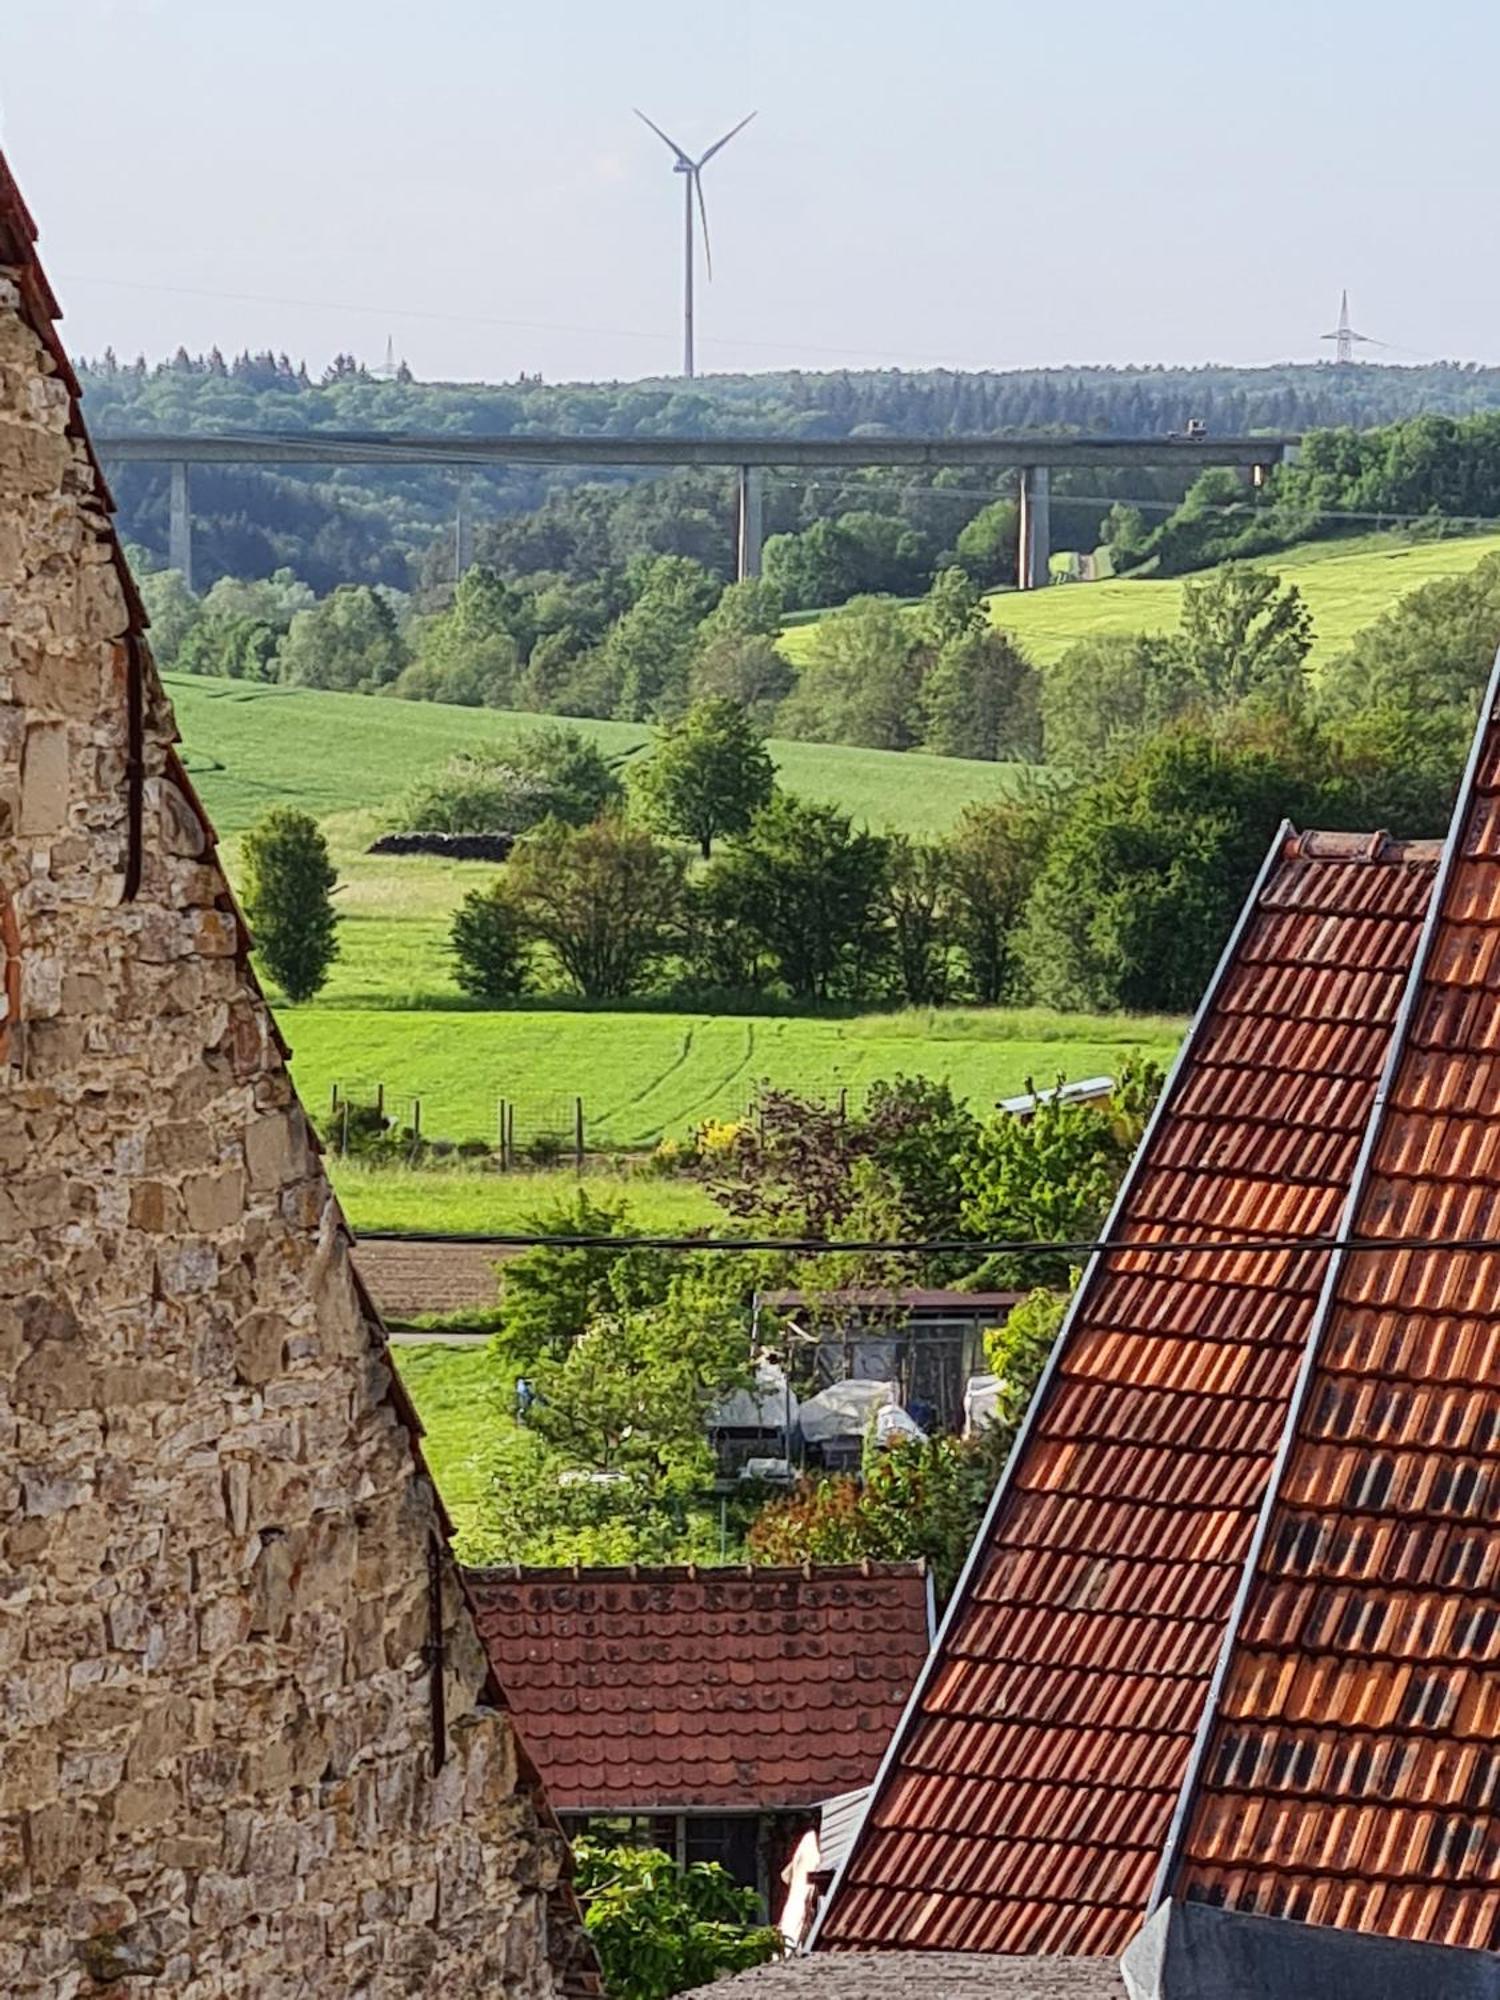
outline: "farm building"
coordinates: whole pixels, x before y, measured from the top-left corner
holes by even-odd
[[[248,939],[176,748],[172,714],[154,669],[22,198],[0,160],[0,1233],[0,1531],[5,1543],[0,1744],[0,1988],[9,2000],[51,2000],[104,1989],[285,1999],[478,1993],[523,2000],[600,1991],[567,1883],[568,1851],[479,1640],[408,1406],[349,1258],[347,1236],[248,959]]]
[[[1447,845],[1283,832],[1265,863],[1091,1263],[849,1854],[821,1915],[816,1950],[1119,1956],[1134,1998],[1500,1991],[1500,1702],[1496,1454],[1500,1433],[1500,721],[1493,687]]]
[[[1022,1294],[1008,1291],[838,1288],[812,1296],[796,1291],[764,1292],[755,1299],[756,1346],[775,1356],[797,1400],[797,1421],[789,1448],[804,1447],[814,1462],[831,1467],[857,1461],[866,1431],[883,1403],[907,1414],[921,1431],[955,1433],[964,1429],[967,1388],[985,1372],[983,1333],[1003,1324]]]
[[[869,1783],[927,1653],[932,1631],[931,1581],[920,1564],[867,1564],[847,1566],[469,1571],[481,1636],[566,1829],[657,1846],[685,1863],[715,1859],[779,1915],[789,1863],[825,1804]]]

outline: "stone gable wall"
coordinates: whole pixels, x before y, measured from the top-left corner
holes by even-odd
[[[434,1996],[526,2000],[564,1990],[554,1965],[572,1949],[557,1885],[566,1852],[493,1691],[382,1345],[351,1274],[343,1225],[292,1088],[203,820],[173,759],[171,714],[145,660],[140,891],[127,901],[130,605],[95,473],[57,366],[11,273],[0,275],[0,1994],[30,1996]],[[432,1666],[435,1621],[442,1630],[441,1729]]]

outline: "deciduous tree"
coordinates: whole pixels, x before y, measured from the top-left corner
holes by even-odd
[[[648,821],[660,831],[696,842],[704,859],[709,858],[714,840],[722,835],[743,833],[771,795],[776,771],[761,734],[743,708],[728,699],[711,699],[697,702],[678,723],[667,726],[635,782]]]
[[[547,946],[561,968],[587,999],[618,999],[638,990],[653,967],[677,942],[682,927],[685,857],[660,845],[649,831],[610,812],[579,828],[551,818],[522,840],[506,865],[516,904],[531,935]]]
[[[755,941],[788,991],[799,1000],[822,1001],[861,991],[884,947],[880,905],[889,848],[882,837],[855,829],[849,817],[836,809],[778,792],[755,816],[746,833],[726,844],[705,875],[701,894],[710,917],[734,925]]]

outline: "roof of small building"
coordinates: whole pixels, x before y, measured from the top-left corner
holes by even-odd
[[[894,1951],[875,1954],[830,1954],[782,1960],[691,1991],[682,2000],[1124,2000],[1126,1989],[1113,1959],[1066,1957],[998,1957],[985,1955]]]
[[[825,1913],[819,1943],[840,1950],[913,1947],[1005,1953],[1119,1953],[1143,1919],[1316,1311],[1328,1253],[1297,1245],[1336,1230],[1434,882],[1438,845],[1286,832],[1277,840],[1105,1231],[1112,1248],[1091,1264],[934,1654]],[[1227,1238],[1279,1246],[1132,1255],[1130,1244]]]
[[[870,1782],[930,1643],[930,1591],[922,1564],[870,1563],[849,1566],[470,1570],[467,1578],[481,1634],[555,1807],[567,1811],[754,1810],[808,1806]]]
[[[818,1310],[847,1305],[880,1311],[935,1312],[977,1315],[1008,1311],[1025,1296],[1022,1292],[916,1288],[838,1287],[810,1295],[800,1290],[771,1290],[760,1293],[760,1303],[779,1310],[797,1309],[810,1304]]]

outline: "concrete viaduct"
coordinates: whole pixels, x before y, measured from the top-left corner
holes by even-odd
[[[1188,466],[1195,472],[1211,465],[1238,469],[1254,482],[1296,450],[1296,436],[1049,437],[1032,435],[925,438],[894,436],[828,439],[742,438],[698,439],[522,435],[489,437],[316,431],[300,433],[101,434],[93,440],[106,467],[139,462],[170,466],[169,563],[192,583],[192,543],[189,469],[192,465],[445,466],[462,471],[500,464],[568,465],[592,468],[670,466],[734,467],[738,472],[738,575],[759,575],[763,534],[763,479],[766,469],[825,471],[840,468],[1017,468],[1020,473],[1020,536],[1018,579],[1021,589],[1037,589],[1048,582],[1050,554],[1050,476],[1053,469]]]

